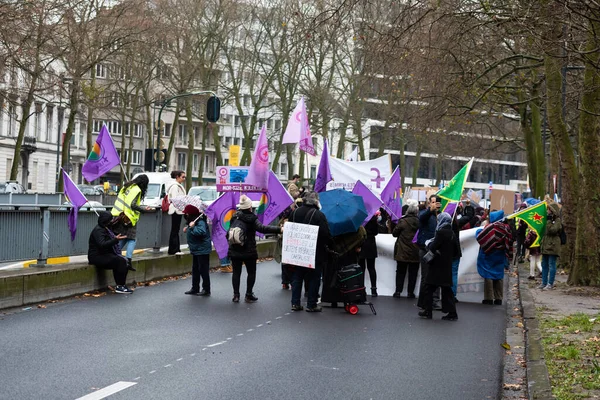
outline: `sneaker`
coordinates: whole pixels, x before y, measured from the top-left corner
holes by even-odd
[[[372,297],[378,297],[377,288],[371,288]]]
[[[424,310],[425,311],[421,311],[417,314],[421,317],[427,319],[432,319],[432,313],[433,312]]]
[[[211,295],[210,291],[203,290],[198,293],[197,292],[197,296],[209,296]]]
[[[543,288],[541,289],[544,290],[550,290],[554,289],[554,285],[549,284],[547,285]]]
[[[198,295],[199,292],[196,290],[188,290],[190,291],[186,291],[185,294],[188,295]]]
[[[322,307],[318,306],[314,306],[316,307],[308,307],[304,310],[307,312],[322,312]]]
[[[230,266],[225,266],[220,268],[220,272],[225,273],[232,273],[233,271],[232,267]]]
[[[233,299],[232,297],[232,302],[237,303],[239,303],[240,299],[240,295],[238,294],[234,294]]]
[[[289,290],[290,286],[289,284],[282,284],[282,289],[287,290]]]
[[[393,297],[394,298],[401,298],[401,292],[394,292]]]
[[[253,294],[255,293],[247,293],[245,296],[245,302],[249,303],[253,303],[257,301],[259,299]]]
[[[458,318],[457,314],[447,314],[440,319],[448,321],[454,321],[458,320]]]
[[[542,284],[544,283],[540,284],[537,288],[538,289],[542,289],[542,290],[548,285],[546,284]]]
[[[300,311],[304,310],[304,307],[301,305],[292,305],[291,310],[294,311]]]
[[[494,305],[502,305],[502,301],[501,299],[498,299],[494,300]]]
[[[133,290],[129,289],[128,287],[123,285],[120,285],[116,287],[115,291],[116,293],[125,294],[129,294],[133,293]]]
[[[491,300],[482,300],[482,304],[493,305],[493,301]]]

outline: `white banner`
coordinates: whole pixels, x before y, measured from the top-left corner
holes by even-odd
[[[391,159],[389,155],[386,155],[373,160],[354,162],[345,161],[330,157],[330,169],[333,180],[327,184],[327,190],[338,189],[342,188],[348,191],[352,191],[358,179],[365,184],[370,190],[379,196],[386,185],[392,174]]]
[[[315,269],[316,247],[319,229],[319,226],[289,222],[285,222],[284,227],[282,249],[282,263]]]
[[[477,258],[479,250],[479,245],[475,238],[475,233],[478,228],[460,231],[460,239],[462,254],[459,266],[458,277],[457,297],[462,301],[460,294],[464,293],[483,292],[483,278],[477,273]],[[377,285],[378,293],[382,295],[392,295],[396,289],[395,284],[396,262],[393,255],[394,246],[396,239],[390,234],[378,234],[376,238],[378,250],[378,258],[376,259],[377,281]],[[402,291],[403,296],[407,295],[408,275],[408,271],[404,281],[404,287]],[[420,282],[420,269],[415,294],[418,294]],[[367,284],[369,278],[365,277]]]

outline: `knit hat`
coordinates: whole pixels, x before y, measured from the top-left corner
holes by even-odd
[[[251,209],[252,207],[252,201],[245,195],[241,195],[240,198],[239,203],[237,206],[238,209],[242,210]]]
[[[200,210],[196,207],[190,204],[186,205],[183,211],[184,213],[185,214],[189,216],[193,219],[196,219],[200,214]]]

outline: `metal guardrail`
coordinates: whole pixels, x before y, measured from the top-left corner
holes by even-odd
[[[43,205],[45,206],[64,205],[67,201],[63,193],[58,193],[45,194],[39,193],[31,194],[27,193],[23,194],[9,193],[2,193],[0,196],[0,207],[15,206],[39,206]],[[87,201],[94,201],[104,204],[102,205],[112,206],[116,199],[117,195],[86,195]]]
[[[92,211],[80,210],[78,214],[77,232],[75,240],[71,241],[71,236],[67,223],[68,211],[70,207],[61,204],[36,206],[36,209],[28,209],[30,205],[26,204],[19,204],[15,206],[21,210],[2,210],[4,205],[0,199],[0,258],[0,262],[27,260],[37,259],[37,265],[45,265],[48,258],[55,257],[81,255],[87,254],[90,233],[97,223],[97,215]],[[171,219],[166,212],[158,211],[142,214],[137,226],[137,241],[136,248],[153,248],[156,252],[161,247],[168,246],[171,224]],[[180,230],[180,240],[181,244],[186,244],[186,235]]]

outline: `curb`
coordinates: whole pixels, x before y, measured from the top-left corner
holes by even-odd
[[[525,329],[525,352],[527,368],[527,380],[529,399],[554,399],[544,355],[544,351],[541,339],[542,337],[537,318],[535,304],[526,278],[529,274],[528,267],[524,264],[520,264],[518,268],[518,281],[520,294],[523,322]]]

